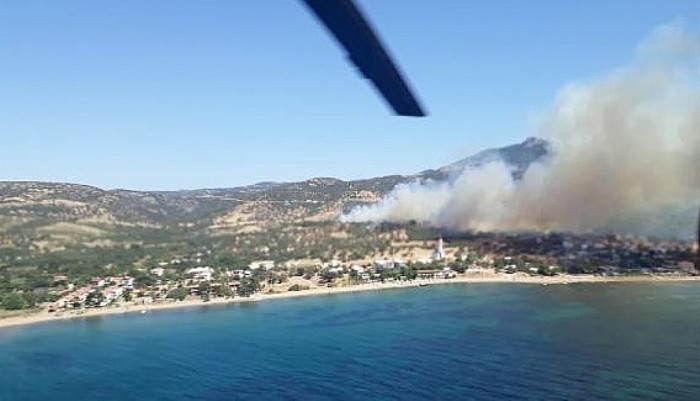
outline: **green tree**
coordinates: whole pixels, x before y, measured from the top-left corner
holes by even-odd
[[[554,270],[544,265],[538,265],[537,268],[538,274],[546,276],[553,276],[557,273]]]
[[[199,283],[198,290],[199,294],[203,296],[204,295],[208,295],[210,291],[211,286],[210,286],[209,282],[205,281],[203,281]]]
[[[468,263],[464,261],[457,261],[450,265],[451,269],[459,273],[464,273],[468,267]]]
[[[241,283],[238,289],[239,296],[247,297],[253,294],[259,290],[259,285],[257,281],[253,279],[249,278],[244,278]]]
[[[23,296],[19,293],[14,292],[4,295],[2,298],[2,307],[7,310],[19,310],[25,308],[25,301]]]
[[[222,284],[216,288],[215,292],[216,296],[221,297],[228,297],[232,296],[233,292],[229,286],[225,284]]]
[[[129,275],[134,278],[135,287],[140,288],[145,288],[154,285],[156,281],[154,277],[140,270],[134,268],[129,271]]]
[[[166,297],[170,299],[183,300],[184,300],[188,293],[187,289],[182,287],[179,287],[169,291]]]
[[[321,278],[326,281],[329,282],[331,282],[339,276],[339,273],[335,272],[332,272],[328,270],[324,270],[321,274]]]

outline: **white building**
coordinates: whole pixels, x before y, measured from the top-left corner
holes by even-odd
[[[342,262],[338,260],[334,259],[329,262],[323,263],[322,267],[325,268],[335,268],[342,267]]]
[[[341,266],[337,266],[339,267],[331,267],[327,268],[327,271],[331,273],[340,274],[341,274],[344,272],[344,268]]]
[[[211,280],[214,272],[214,269],[208,266],[202,267],[197,267],[189,269],[186,273],[189,275],[193,275],[196,279],[204,280],[208,281]]]
[[[164,273],[165,269],[161,267],[157,267],[150,270],[150,273],[157,276],[162,277]]]
[[[439,237],[438,243],[436,248],[434,251],[433,256],[433,260],[437,261],[442,260],[445,258],[445,254],[443,246],[443,241],[442,237]]]
[[[351,268],[351,270],[355,272],[358,275],[365,273],[365,268],[361,266],[357,265],[352,265]]]
[[[395,259],[382,259],[376,260],[374,261],[374,265],[375,269],[379,270],[396,268],[400,267],[404,265],[404,261],[403,260],[394,258]]]
[[[249,268],[252,270],[262,269],[267,270],[273,269],[275,266],[275,262],[271,260],[263,260],[261,261],[254,261],[250,263]]]

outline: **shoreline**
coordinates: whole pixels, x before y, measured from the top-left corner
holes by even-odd
[[[502,274],[482,274],[462,275],[449,279],[420,279],[403,282],[366,283],[340,287],[316,287],[305,290],[274,293],[257,293],[250,297],[216,298],[206,302],[199,299],[139,305],[133,304],[90,309],[77,313],[63,312],[62,316],[45,310],[29,314],[4,318],[0,318],[0,329],[41,323],[131,313],[140,313],[161,310],[255,302],[268,300],[316,296],[404,288],[408,288],[449,284],[471,284],[488,283],[556,285],[602,283],[659,283],[682,282],[700,282],[700,276],[619,276],[609,277],[585,275],[531,276],[524,274]]]

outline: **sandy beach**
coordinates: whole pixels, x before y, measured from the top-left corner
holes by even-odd
[[[214,298],[207,302],[197,299],[178,301],[159,302],[143,305],[127,304],[69,312],[51,313],[45,310],[39,312],[0,319],[0,329],[8,327],[33,324],[44,322],[86,318],[128,313],[149,313],[160,310],[251,302],[298,297],[315,296],[366,291],[374,291],[399,288],[422,287],[428,285],[495,283],[514,283],[552,285],[561,285],[583,283],[625,283],[654,282],[700,282],[700,276],[604,276],[582,275],[534,276],[517,274],[465,274],[449,279],[420,279],[401,282],[369,283],[340,287],[313,287],[307,290],[272,293],[258,293],[250,297]]]

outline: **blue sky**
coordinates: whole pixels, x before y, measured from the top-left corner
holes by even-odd
[[[298,0],[184,1],[9,0],[2,3],[0,27],[0,180],[41,180],[74,182],[109,188],[150,189],[184,189],[237,186],[262,181],[289,181],[324,176],[352,179],[399,173],[406,174],[443,165],[486,148],[518,142],[533,133],[533,118],[546,112],[559,87],[571,81],[593,79],[631,60],[638,43],[657,25],[680,20],[689,30],[697,31],[700,24],[700,3],[695,0],[571,1],[359,1],[430,114],[426,119],[394,117],[370,85],[360,77],[325,30]]]

